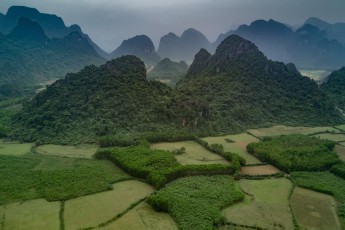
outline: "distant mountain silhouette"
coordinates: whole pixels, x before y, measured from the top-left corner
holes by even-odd
[[[344,46],[345,44],[345,23],[339,23],[331,24],[320,19],[315,17],[310,17],[312,18],[307,19],[305,23],[303,24],[309,24],[320,28],[320,30],[324,30],[326,33],[325,37],[326,36],[329,39],[334,39],[343,44]]]
[[[67,28],[63,20],[59,17],[55,15],[49,14],[41,13],[36,9],[23,6],[11,6],[5,15],[0,16],[0,33],[7,34],[11,32],[17,24],[20,18],[27,18],[33,21],[38,22],[45,32],[49,38],[62,38],[72,32],[78,32],[83,35],[101,56],[108,59],[108,54],[104,51],[90,39],[88,35],[83,33],[81,29],[78,25],[73,25]]]
[[[20,18],[17,26],[14,27],[13,31],[6,35],[0,37],[0,85],[5,84],[12,84],[19,85],[35,83],[53,78],[64,76],[67,72],[73,72],[77,71],[86,65],[103,63],[105,60],[101,57],[97,53],[84,36],[77,32],[73,32],[62,38],[49,38],[45,33],[43,29],[38,23],[26,18]]]
[[[189,28],[182,33],[181,37],[179,37],[173,33],[169,33],[160,39],[159,47],[157,53],[163,58],[167,57],[175,61],[181,61],[181,60],[185,61],[192,60],[195,54],[202,48],[209,49],[211,48],[211,44],[205,36],[200,32],[192,28]]]
[[[139,35],[126,40],[124,40],[120,46],[114,51],[109,55],[113,58],[116,58],[125,55],[134,55],[140,58],[147,65],[153,65],[158,64],[156,63],[160,61],[160,57],[156,53],[154,45],[152,41],[148,36],[144,35]]]
[[[256,20],[249,25],[241,25],[237,30],[233,30],[219,36],[213,47],[217,46],[225,36],[232,34],[237,34],[255,43],[266,56],[270,59],[287,63],[292,62],[299,68],[312,69],[336,69],[344,65],[345,65],[345,47],[336,40],[329,38],[327,31],[318,29],[318,27],[307,24],[294,31],[291,28],[284,24],[273,20],[266,21],[262,20]],[[319,24],[321,26],[327,27],[327,24],[319,22],[315,24]]]

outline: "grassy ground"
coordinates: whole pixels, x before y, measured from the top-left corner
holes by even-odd
[[[130,180],[128,181],[120,182],[113,185],[113,190],[92,195],[81,197],[75,199],[69,200],[65,203],[65,207],[64,218],[66,229],[77,229],[91,227],[95,227],[111,219],[128,208],[132,204],[149,195],[154,191],[152,187],[144,183],[134,180]]]
[[[234,223],[252,226],[257,226],[266,229],[293,229],[292,215],[289,206],[288,198],[292,185],[290,181],[284,178],[278,179],[252,180],[240,180],[239,182],[241,189],[252,196],[246,198],[243,202],[229,207],[221,211],[227,220]]]
[[[262,165],[258,166],[246,166],[242,167],[240,173],[244,175],[269,175],[281,172],[280,170],[275,167],[271,165]]]
[[[33,145],[34,144],[30,143],[21,144],[17,142],[4,142],[4,141],[0,139],[0,154],[3,155],[10,155],[17,156],[24,155],[31,152],[31,149]]]
[[[326,133],[322,134],[312,135],[315,137],[319,137],[321,139],[325,139],[337,142],[340,142],[345,141],[345,134],[337,134]]]
[[[335,145],[334,151],[338,154],[339,158],[343,161],[345,161],[345,146],[339,145]]]
[[[315,133],[320,132],[330,131],[333,132],[338,132],[340,131],[332,127],[293,127],[282,125],[278,125],[268,128],[254,129],[248,130],[249,132],[258,137],[268,136],[272,136],[294,134],[304,134],[306,135]]]
[[[32,200],[21,203],[15,203],[6,205],[5,210],[4,229],[9,230],[25,230],[29,229],[42,230],[60,230],[59,210],[60,212],[60,202],[48,202],[42,198],[37,200]]]
[[[253,142],[257,142],[260,141],[256,138],[246,133],[240,133],[242,134],[230,135],[216,137],[212,137],[202,138],[210,144],[222,144],[224,148],[224,151],[227,151],[236,153],[241,156],[245,159],[247,164],[251,164],[260,163],[258,159],[254,157],[246,151],[246,147],[249,143]],[[230,143],[226,141],[226,139],[234,141],[234,143]]]
[[[177,225],[169,214],[162,212],[157,212],[152,209],[152,207],[145,202],[143,202],[131,210],[119,219],[116,221],[100,229],[105,230],[112,230],[116,229],[127,230],[132,230],[136,229],[145,230],[178,230]]]
[[[35,152],[45,155],[61,156],[70,157],[72,157],[91,158],[97,150],[97,146],[95,145],[86,144],[77,146],[70,146],[54,145],[48,144],[50,145],[46,145],[38,146]]]
[[[332,196],[296,187],[292,195],[290,200],[293,211],[297,222],[300,228],[305,229],[330,229],[335,230],[340,229],[340,224],[337,216],[335,207],[336,203]]]
[[[339,129],[340,129],[344,131],[345,131],[345,124],[341,125],[335,127]]]
[[[184,154],[175,155],[176,160],[182,165],[197,164],[197,165],[202,164],[229,164],[229,162],[227,161],[222,157],[216,154],[209,151],[202,146],[197,143],[193,141],[185,141],[181,142],[165,142],[152,144],[151,147],[153,149],[167,150],[172,151],[175,149],[179,149],[184,146],[186,150]]]

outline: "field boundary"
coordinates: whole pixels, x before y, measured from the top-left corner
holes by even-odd
[[[65,230],[64,216],[65,202],[63,199],[61,202],[59,214],[60,226],[60,230]]]

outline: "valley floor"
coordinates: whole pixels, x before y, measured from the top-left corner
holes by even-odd
[[[42,230],[110,229],[173,230],[178,229],[176,222],[168,213],[155,211],[146,201],[147,197],[156,192],[153,187],[139,180],[133,178],[108,161],[96,160],[92,158],[98,147],[94,145],[70,146],[44,145],[36,147],[32,144],[24,144],[0,141],[0,156],[2,163],[0,169],[3,178],[0,185],[0,230],[12,230],[29,229]],[[225,151],[230,151],[236,153],[245,159],[247,165],[240,170],[241,179],[235,182],[236,189],[245,194],[244,200],[235,204],[224,208],[222,212],[225,222],[218,227],[222,229],[294,229],[297,225],[302,229],[341,229],[341,224],[344,220],[338,218],[336,210],[337,201],[331,196],[298,187],[290,181],[289,177],[273,166],[265,164],[247,152],[246,147],[250,142],[258,142],[261,137],[285,134],[300,133],[324,139],[330,139],[337,143],[335,150],[341,159],[345,160],[345,125],[336,127],[289,127],[281,125],[273,127],[249,130],[241,134],[202,138],[210,144],[222,144]],[[157,143],[151,145],[151,148],[169,150],[185,148],[185,152],[174,157],[181,164],[230,164],[224,158],[209,151],[193,140],[183,142]],[[26,167],[26,171],[21,171],[19,167]],[[106,176],[100,177],[99,170]],[[255,180],[257,176],[263,180]]]

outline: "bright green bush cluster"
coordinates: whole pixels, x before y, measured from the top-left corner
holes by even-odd
[[[195,176],[193,177],[187,177],[176,180],[168,184],[162,189],[155,194],[149,197],[148,202],[155,210],[169,212],[175,219],[179,228],[183,230],[204,230],[216,229],[224,220],[220,212],[221,209],[243,199],[244,195],[234,187],[234,178],[227,176]]]
[[[336,153],[331,150],[334,148],[335,143],[331,141],[316,139],[318,138],[297,134],[299,135],[284,135],[276,137],[266,138],[261,142],[248,144],[247,148],[248,152],[254,155],[262,161],[271,163],[280,169],[286,172],[297,171],[320,171],[328,169],[333,165],[340,162],[340,161]]]

